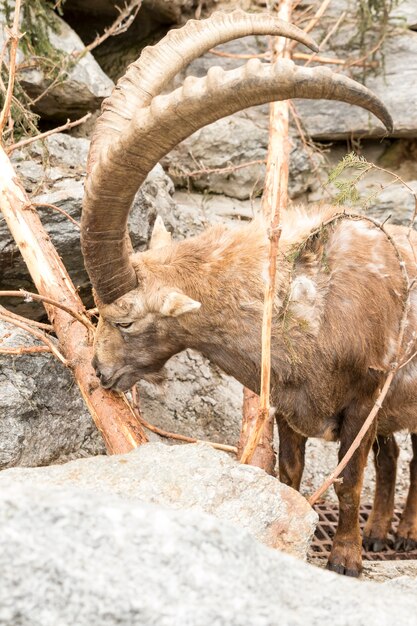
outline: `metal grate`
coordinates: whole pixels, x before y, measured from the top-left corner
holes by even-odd
[[[338,520],[338,505],[324,502],[316,504],[314,507],[319,516],[319,520],[313,540],[310,547],[309,556],[316,558],[328,558],[337,526]],[[383,551],[375,553],[362,549],[362,553],[363,559],[375,561],[388,560],[404,560],[417,559],[417,549],[407,552],[397,552],[393,548],[394,533],[398,525],[400,518],[400,511],[395,510],[392,525],[391,531],[388,536],[388,544]],[[372,504],[361,505],[359,515],[361,532],[362,531],[372,509]]]

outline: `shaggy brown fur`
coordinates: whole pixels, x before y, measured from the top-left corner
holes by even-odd
[[[322,437],[329,440],[340,439],[340,456],[345,453],[373,405],[379,388],[396,354],[396,344],[403,307],[404,283],[392,245],[381,230],[363,221],[338,220],[320,230],[320,225],[337,212],[333,207],[322,207],[309,212],[300,209],[286,215],[281,236],[272,342],[272,398],[284,444],[280,454],[280,468],[282,479],[298,489],[303,465],[303,447],[306,437]],[[186,348],[196,349],[253,391],[259,392],[261,355],[260,345],[264,284],[269,259],[265,225],[259,220],[233,230],[218,225],[199,236],[179,243],[155,242],[152,249],[132,257],[140,286],[110,305],[99,306],[101,317],[97,334],[95,365],[105,387],[127,390],[139,379],[159,372],[168,358]],[[358,575],[361,568],[361,542],[359,534],[358,511],[364,466],[375,435],[372,427],[342,475],[344,481],[336,486],[340,507],[340,521],[329,562],[330,569],[349,575]],[[378,421],[378,432],[385,437],[402,428],[417,433],[417,365],[412,361],[398,372]],[[371,540],[383,540],[392,510],[392,484],[384,511],[378,503],[366,533]],[[416,495],[410,495],[402,531],[410,541],[417,541]],[[413,297],[405,341],[411,355],[416,349],[417,299]],[[409,244],[403,231],[396,229],[395,235],[412,277],[416,273]],[[377,495],[380,499],[386,481],[382,470],[378,475]],[[394,466],[394,454],[382,454],[385,462]],[[412,488],[416,493],[417,477]]]

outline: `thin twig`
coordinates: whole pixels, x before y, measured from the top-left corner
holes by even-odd
[[[12,290],[4,290],[0,292],[0,297],[18,297],[23,298],[28,301],[32,301],[33,300],[42,302],[60,308],[83,324],[83,325],[87,327],[90,332],[95,330],[93,325],[86,315],[80,313],[60,302],[46,296],[22,290],[18,291]]]
[[[227,173],[231,172],[255,165],[261,165],[266,163],[266,159],[260,159],[233,165],[216,168],[207,168],[203,167],[200,169],[189,171],[176,168],[171,168],[170,171],[172,175],[176,175],[190,178],[219,173]]]
[[[21,35],[19,32],[19,21],[21,0],[15,0],[14,18],[12,27],[9,31],[9,35],[8,39],[10,43],[9,58],[9,79],[4,104],[0,116],[0,135],[1,135],[9,115],[12,101],[15,77],[16,69],[16,58],[18,45]]]
[[[50,347],[46,346],[24,346],[8,348],[4,348],[0,346],[0,354],[19,356],[27,354],[33,354],[44,353],[46,352],[51,353]]]
[[[314,16],[303,30],[306,34],[312,31],[327,9],[331,1],[332,0],[323,0],[320,6],[316,12]],[[297,42],[292,42],[290,45],[291,50]]]
[[[0,310],[3,314],[21,321],[22,322],[46,331],[49,332],[54,332],[54,329],[52,325],[39,322],[19,315],[15,313],[10,311],[1,305],[0,306]]]
[[[323,39],[319,46],[321,51],[328,41],[337,30],[342,22],[346,16],[346,11],[341,14],[339,18]],[[308,60],[305,64],[306,67],[313,61],[319,61],[319,58],[316,53],[313,52]]]
[[[328,477],[320,487],[308,500],[309,503],[312,507],[317,501],[337,479],[350,460],[353,455],[361,443],[363,438],[372,424],[378,413],[387,394],[395,374],[395,371],[391,371],[386,378],[384,385],[372,409],[353,442],[344,456],[333,472]]]
[[[303,60],[308,61],[313,60],[320,63],[344,66],[378,67],[380,63],[376,62],[366,62],[359,60],[361,59],[348,61],[331,57],[323,56],[318,53],[310,53],[294,52],[292,58],[296,60]],[[209,52],[214,55],[219,57],[246,60],[256,58],[266,60],[271,60],[271,55],[269,51],[267,52],[255,54],[247,53],[231,53],[220,51],[212,48]],[[328,40],[327,36],[321,45]]]
[[[72,55],[75,59],[85,55],[86,53],[90,52],[112,36],[116,36],[126,32],[133,22],[136,17],[141,6],[141,0],[133,0],[122,9],[120,7],[116,7],[119,12],[119,14],[115,21],[109,27],[105,29],[102,35],[98,35],[95,39],[82,50],[75,51]]]
[[[43,342],[50,350],[65,366],[69,366],[68,362],[51,340],[51,339],[42,332],[40,330],[36,330],[28,324],[16,319],[0,313],[0,320],[14,325],[24,330],[32,335],[37,339]]]
[[[74,224],[77,228],[78,229],[80,229],[80,225],[78,221],[77,221],[63,209],[53,204],[41,202],[33,202],[32,201],[31,206],[36,207],[40,207],[49,208],[55,210],[63,215]]]
[[[131,406],[137,418],[145,428],[163,437],[186,442],[187,443],[204,443],[208,444],[214,448],[227,452],[237,454],[237,447],[225,444],[223,444],[202,440],[195,438],[166,431],[157,427],[145,420],[139,407],[137,387],[133,387],[131,391],[132,399]]]
[[[91,117],[91,113],[89,112],[81,118],[72,122],[68,119],[66,123],[60,126],[45,132],[22,140],[14,144],[7,146],[6,151],[8,155],[12,153],[15,149],[20,149],[36,141],[45,139],[45,138],[55,134],[72,128],[80,125],[85,122]]]

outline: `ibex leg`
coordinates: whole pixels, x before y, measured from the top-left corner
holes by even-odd
[[[377,552],[383,549],[386,545],[387,535],[390,529],[393,514],[397,464],[397,460],[399,453],[398,446],[393,435],[386,437],[378,436],[373,445],[374,459],[376,474],[376,485],[373,508],[364,530],[363,544],[366,549]]]
[[[412,550],[417,548],[417,434],[411,434],[413,453],[413,457],[410,463],[410,484],[409,491],[405,508],[402,518],[397,531],[397,539],[394,545],[396,549],[405,551]]]
[[[307,438],[295,432],[281,416],[277,416],[277,422],[279,434],[279,473],[280,481],[299,491],[304,468],[305,456],[305,447]]]
[[[375,426],[372,425],[362,440],[358,448],[341,474],[342,481],[335,484],[335,490],[339,500],[339,522],[328,563],[327,568],[338,573],[356,577],[360,575],[362,567],[361,549],[362,545],[359,524],[359,509],[364,470],[371,445],[375,436]],[[341,424],[339,460],[341,460],[349,448],[364,421],[358,418],[358,413],[354,414],[353,409],[347,409]]]

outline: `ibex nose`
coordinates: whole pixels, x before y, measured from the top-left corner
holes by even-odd
[[[100,377],[100,373],[99,363],[96,356],[94,356],[91,363],[97,377]]]
[[[110,381],[111,377],[106,377],[102,372],[97,358],[95,356],[92,361],[92,367],[94,368],[96,376],[99,378],[101,385],[105,388],[107,388],[111,386]]]

